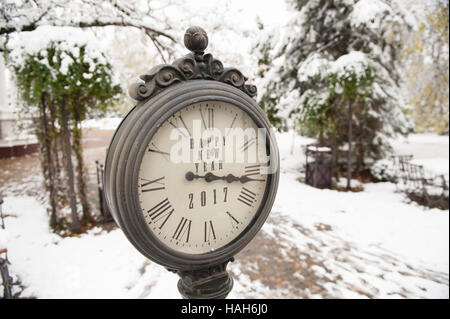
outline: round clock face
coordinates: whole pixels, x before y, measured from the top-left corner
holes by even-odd
[[[141,212],[150,230],[163,244],[176,251],[191,254],[205,254],[225,246],[238,237],[251,223],[264,201],[265,192],[268,184],[268,176],[264,172],[268,162],[264,160],[266,144],[258,143],[258,127],[249,115],[242,109],[232,104],[219,101],[205,101],[187,106],[175,113],[160,126],[148,144],[141,162],[138,178],[138,190]]]

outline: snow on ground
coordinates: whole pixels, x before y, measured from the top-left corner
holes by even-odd
[[[352,193],[315,189],[298,181],[304,161],[303,148],[312,140],[289,133],[277,134],[280,151],[281,171],[279,190],[271,215],[262,230],[229,267],[235,278],[235,285],[230,297],[241,298],[449,298],[449,211],[429,209],[405,201],[403,195],[395,192],[395,185],[388,183],[365,184],[363,192]],[[137,252],[119,229],[107,232],[97,228],[79,237],[62,238],[49,232],[48,219],[42,205],[32,197],[14,195],[5,198],[3,209],[7,231],[0,231],[1,242],[6,242],[11,263],[11,273],[18,277],[24,287],[20,297],[59,298],[179,298],[176,286],[178,277],[146,259]],[[419,159],[426,159],[429,154],[448,161],[448,139],[432,136],[416,135],[407,142],[399,141],[395,148],[413,153]],[[420,150],[426,145],[427,151]]]
[[[108,233],[96,228],[78,238],[74,237],[62,238],[49,231],[48,220],[44,208],[32,197],[9,197],[5,199],[4,212],[12,215],[5,220],[8,233],[8,257],[12,263],[11,272],[18,275],[26,289],[21,293],[21,297],[58,298],[136,298],[141,297],[142,285],[152,285],[156,279],[175,287],[176,281],[176,276],[153,264],[149,265],[144,257],[132,247],[121,231],[117,229]],[[178,296],[168,293],[163,289],[157,292],[160,298],[168,298]],[[144,280],[136,280],[142,276]]]
[[[439,271],[448,272],[449,264],[449,222],[448,211],[436,209],[425,209],[421,206],[403,202],[403,194],[395,192],[395,184],[387,183],[364,184],[364,192],[341,192],[317,189],[298,182],[297,166],[290,166],[285,162],[293,160],[287,156],[281,164],[285,171],[282,177],[274,209],[288,215],[303,225],[310,226],[322,222],[330,225],[348,238],[352,238],[356,243],[368,246],[378,246],[400,254],[416,262],[423,262]],[[290,153],[290,148],[286,149],[286,143],[279,143],[281,155]],[[447,150],[447,170],[448,168],[448,136],[447,143],[438,144]],[[279,136],[279,140],[293,139],[285,134]],[[422,146],[422,142],[407,146],[411,148],[415,145]],[[301,152],[297,146],[296,152]]]
[[[423,165],[427,171],[437,174],[449,174],[449,136],[443,136],[427,133],[429,134],[412,134],[407,137],[396,140],[392,143],[395,153],[399,155],[413,155],[412,163]]]

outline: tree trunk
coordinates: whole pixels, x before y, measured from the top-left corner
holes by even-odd
[[[92,219],[90,212],[90,208],[86,193],[86,185],[85,176],[84,172],[85,168],[83,156],[82,141],[82,133],[79,122],[76,117],[73,132],[73,147],[77,161],[77,168],[76,166],[77,174],[77,179],[78,193],[82,207],[83,211],[83,215],[82,220],[85,225],[91,221]]]
[[[353,120],[353,112],[354,108],[358,102],[359,98],[358,96],[357,96],[352,104],[349,104],[348,111],[348,116],[347,120],[348,128],[348,144],[347,165],[347,184],[346,189],[351,190],[352,165],[352,156],[353,158],[352,149],[352,145],[353,139],[352,132],[353,126],[352,128],[353,123],[352,118]]]
[[[43,138],[42,140],[45,146],[45,160],[47,163],[46,167],[47,169],[47,181],[51,207],[50,225],[53,229],[57,226],[56,206],[56,202],[55,198],[56,194],[55,183],[55,169],[53,160],[51,152],[51,137],[49,133],[49,125],[47,117],[47,107],[45,97],[45,93],[42,93],[41,98],[42,120]]]
[[[338,158],[339,153],[338,146],[337,136],[339,128],[339,124],[336,124],[337,127],[335,129],[336,131],[332,134],[331,139],[331,152],[332,177],[334,177],[338,183],[339,179],[338,160]],[[333,112],[336,116],[338,113],[338,105],[340,105],[342,99],[338,99],[333,105]]]
[[[333,136],[332,139],[331,152],[332,150],[332,176],[336,178],[337,182],[339,179],[339,177],[337,164],[338,152],[338,148],[336,136]]]
[[[352,163],[352,125],[353,109],[353,105],[349,103],[348,112],[348,117],[347,121],[348,127],[348,143],[347,164],[347,184],[346,188],[347,190],[351,190],[351,183],[352,171],[351,167]]]
[[[55,146],[57,153],[61,152],[61,156],[58,156],[57,160],[58,160],[59,173],[58,176],[58,185],[57,192],[58,190],[57,202],[59,205],[64,206],[68,205],[69,203],[68,197],[66,195],[68,192],[68,185],[66,181],[67,179],[67,170],[64,168],[66,167],[64,159],[65,157],[65,149],[64,134],[61,127],[61,131],[55,136]]]
[[[75,187],[74,182],[73,169],[71,155],[71,150],[70,135],[68,125],[68,114],[64,98],[61,105],[62,127],[64,138],[64,149],[66,157],[66,168],[69,186],[69,196],[72,218],[72,233],[80,233],[81,231],[80,224],[78,219],[76,203]]]
[[[56,193],[55,196],[57,205],[61,205],[63,200],[62,196],[65,192],[63,186],[61,172],[61,164],[60,160],[59,151],[62,147],[59,148],[58,145],[62,145],[61,141],[61,136],[57,130],[57,128],[55,124],[57,111],[55,105],[52,103],[50,103],[49,108],[51,113],[50,128],[53,133],[53,152],[55,167],[55,189]]]

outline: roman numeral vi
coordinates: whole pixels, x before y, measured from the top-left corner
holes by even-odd
[[[256,197],[256,194],[244,187],[243,187],[240,194],[239,193],[238,200],[240,201],[246,205],[252,207],[252,205],[255,201]]]

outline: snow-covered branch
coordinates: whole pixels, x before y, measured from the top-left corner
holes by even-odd
[[[174,38],[167,30],[171,28],[165,23],[156,17],[157,13],[152,11],[149,2],[134,0],[130,1],[116,0],[62,0],[57,1],[53,0],[27,0],[23,1],[11,0],[0,1],[0,36],[16,32],[32,31],[41,26],[51,25],[52,26],[61,26],[85,28],[110,26],[129,27],[134,27],[143,30],[155,42],[156,37],[163,37],[173,42],[177,42]],[[165,49],[169,45],[157,40],[158,50]]]

